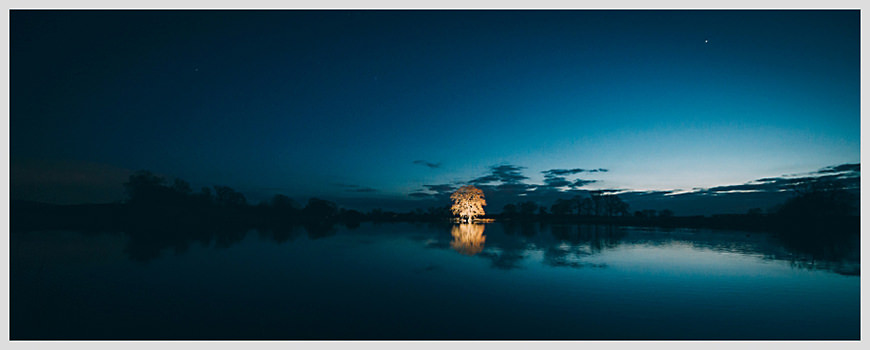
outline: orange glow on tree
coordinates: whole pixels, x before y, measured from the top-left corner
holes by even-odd
[[[484,197],[483,191],[471,185],[461,187],[455,192],[451,196],[453,203],[451,210],[454,215],[458,215],[460,219],[466,222],[470,222],[477,216],[483,216],[485,213],[483,208],[486,204]]]
[[[461,224],[459,225],[454,225],[451,231],[453,238],[451,245],[452,248],[462,254],[467,255],[474,255],[481,252],[484,246],[485,238],[483,234],[485,226],[478,224]]]

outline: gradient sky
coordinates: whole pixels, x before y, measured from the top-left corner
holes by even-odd
[[[546,169],[604,168],[610,171],[583,175],[599,181],[586,187],[650,190],[688,189],[742,183],[759,178],[806,172],[860,160],[860,11],[11,11],[11,92],[10,135],[13,199],[24,178],[32,188],[48,188],[39,182],[73,173],[90,182],[118,184],[92,178],[142,169],[188,180],[195,185],[227,184],[254,199],[271,195],[405,198],[425,185],[468,181],[486,174],[493,165],[520,165],[531,183],[542,183]]]

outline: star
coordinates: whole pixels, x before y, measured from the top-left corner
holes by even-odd
[[[709,40],[705,39],[705,43],[708,43]]]

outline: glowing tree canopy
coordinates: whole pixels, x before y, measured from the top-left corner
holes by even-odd
[[[483,207],[486,205],[486,200],[485,202],[483,191],[471,185],[460,187],[456,192],[454,192],[451,196],[453,203],[451,210],[454,215],[458,215],[462,221],[470,222],[477,216],[481,216],[485,214]]]

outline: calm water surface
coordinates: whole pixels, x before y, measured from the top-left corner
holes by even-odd
[[[726,231],[675,229],[671,230],[600,226],[491,223],[486,225],[398,224],[366,224],[350,229],[343,227],[185,234],[160,232],[102,233],[51,231],[13,233],[10,242],[10,335],[12,339],[575,339],[858,339],[860,335],[860,275],[858,239],[829,243],[784,241],[767,234]]]

